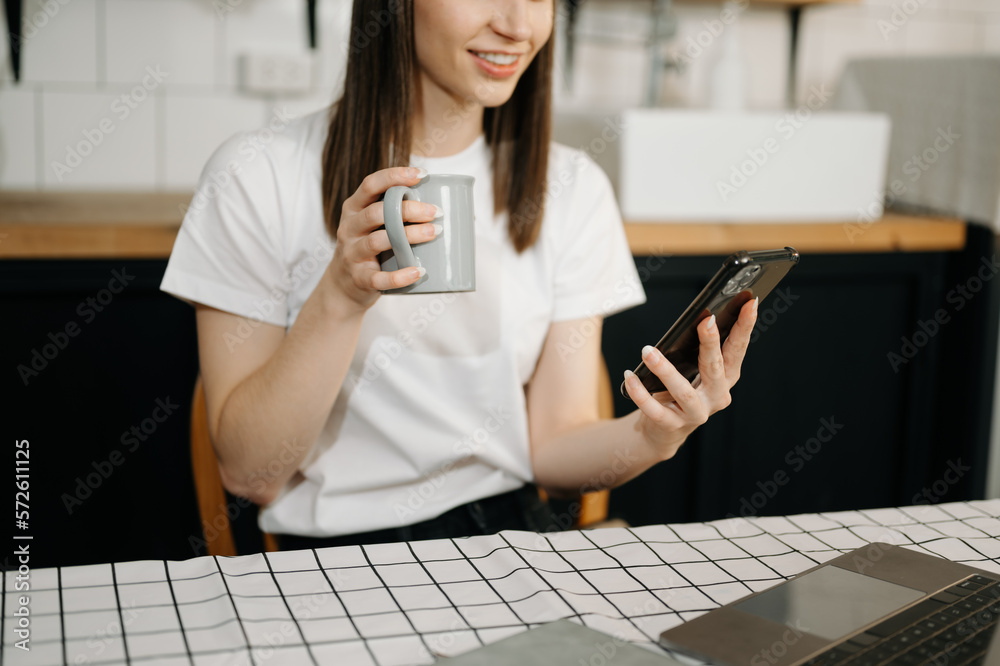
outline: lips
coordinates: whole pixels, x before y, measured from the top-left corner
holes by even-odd
[[[499,52],[481,51],[473,51],[469,50],[470,54],[481,69],[491,76],[499,78],[509,77],[517,73],[521,54],[512,54]]]
[[[519,57],[517,54],[510,54],[494,52],[481,52],[473,51],[473,54],[498,66],[509,66],[515,64]]]

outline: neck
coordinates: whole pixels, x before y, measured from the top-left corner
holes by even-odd
[[[412,153],[425,157],[442,157],[456,154],[469,147],[482,133],[484,107],[475,100],[456,99],[422,80],[415,101],[415,113],[413,125],[413,138]]]

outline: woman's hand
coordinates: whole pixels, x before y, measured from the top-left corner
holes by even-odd
[[[389,272],[382,271],[378,259],[378,253],[392,249],[384,226],[383,207],[380,197],[392,186],[415,186],[426,174],[425,170],[412,167],[394,167],[381,170],[367,176],[355,193],[344,202],[337,234],[336,249],[327,273],[339,291],[360,307],[368,308],[376,301],[381,291],[408,286],[423,276],[423,269],[412,267]],[[442,213],[435,205],[413,201],[404,201],[402,205],[403,221],[420,224],[405,224],[406,238],[412,245],[434,239],[440,231],[440,226],[430,223]]]
[[[701,382],[696,388],[654,347],[648,346],[643,349],[643,362],[658,377],[669,392],[650,394],[631,370],[626,372],[626,389],[640,411],[639,427],[645,440],[664,459],[672,457],[691,432],[706,421],[713,414],[731,404],[730,390],[739,378],[741,366],[744,359],[757,313],[757,298],[745,304],[724,345],[720,345],[720,335],[713,316],[701,322],[697,328],[700,342],[698,361]]]

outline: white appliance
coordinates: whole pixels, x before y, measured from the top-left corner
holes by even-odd
[[[726,221],[738,222],[871,221],[882,215],[890,123],[887,114],[852,112],[815,112],[804,106],[796,110],[776,112],[718,112],[660,109],[632,109],[623,113],[619,195],[624,220],[631,222],[681,222]]]

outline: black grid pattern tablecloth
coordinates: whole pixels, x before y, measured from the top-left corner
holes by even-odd
[[[551,533],[503,532],[495,536],[275,553],[229,558],[202,557],[184,561],[150,561],[32,570],[30,593],[14,590],[16,571],[5,574],[3,601],[3,664],[101,664],[430,664],[439,655],[455,655],[548,621],[565,617],[656,651],[658,633],[706,611],[772,585],[838,555],[874,541],[884,541],[1000,573],[1000,499],[960,503],[782,517],[732,518],[713,522]],[[30,596],[30,653],[14,648],[17,596]]]

